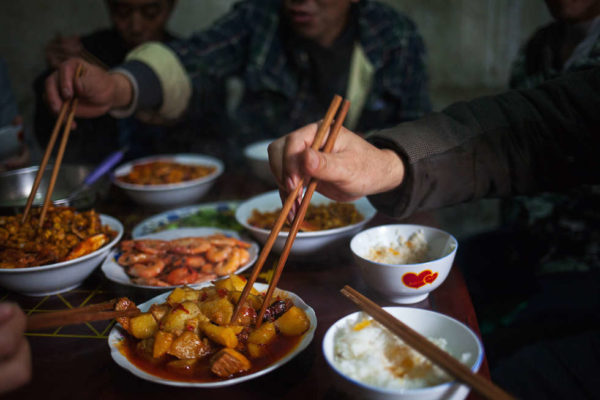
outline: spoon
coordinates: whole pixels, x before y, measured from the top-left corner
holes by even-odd
[[[128,146],[123,148],[112,153],[99,164],[93,171],[88,174],[81,185],[74,190],[62,201],[68,205],[70,205],[77,196],[87,189],[102,177],[109,172],[121,161],[128,150]]]

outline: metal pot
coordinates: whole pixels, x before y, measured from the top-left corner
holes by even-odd
[[[110,180],[106,176],[83,190],[71,199],[68,198],[70,194],[80,187],[93,169],[92,166],[63,164],[60,168],[52,196],[53,203],[59,205],[69,205],[79,209],[91,208],[99,197],[107,193],[110,185]],[[5,172],[0,174],[0,214],[6,215],[21,212],[26,203],[37,174],[38,166],[29,167]],[[49,164],[45,171],[33,204],[38,206],[43,203],[52,172],[53,166]]]

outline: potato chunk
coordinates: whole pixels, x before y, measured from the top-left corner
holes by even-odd
[[[247,351],[251,358],[258,358],[264,356],[266,353],[265,346],[260,345],[251,343],[247,343]]]
[[[250,361],[242,354],[230,348],[225,348],[215,354],[211,360],[211,371],[220,377],[228,377],[248,370],[252,367]]]
[[[209,353],[209,346],[206,342],[202,341],[198,335],[192,332],[188,332],[186,331],[178,337],[174,339],[167,353],[181,359],[192,359],[202,357]]]
[[[201,310],[203,314],[207,317],[214,323],[218,325],[224,325],[229,323],[233,314],[234,305],[226,298],[223,297],[201,303]]]
[[[303,310],[296,306],[292,306],[290,309],[283,314],[275,321],[275,325],[283,335],[290,336],[294,336],[299,335],[307,331],[310,326],[310,322],[307,315]]]
[[[167,304],[152,304],[149,310],[147,311],[149,312],[153,315],[156,321],[161,321],[164,316],[171,310],[171,307]]]
[[[204,333],[208,338],[217,343],[230,348],[235,348],[238,344],[238,340],[236,335],[235,330],[230,327],[223,327],[215,325],[211,323],[202,323],[202,329]]]
[[[189,319],[195,318],[204,319],[197,304],[191,301],[186,301],[173,308],[161,321],[160,329],[168,332],[179,333],[185,329],[186,323]]]
[[[170,305],[174,306],[175,304],[182,303],[185,301],[197,301],[200,296],[200,291],[187,287],[176,287],[166,300]]]
[[[239,292],[243,291],[247,281],[248,280],[238,275],[232,274],[226,279],[222,279],[215,282],[214,284],[217,289],[224,289],[230,292],[238,291]],[[260,293],[256,289],[252,288],[250,294],[254,295],[258,295]]]
[[[153,357],[156,358],[162,357],[170,348],[173,342],[175,337],[172,333],[159,330],[156,334],[153,349]]]
[[[158,325],[152,314],[148,313],[143,313],[138,316],[130,318],[129,324],[130,332],[133,336],[139,339],[145,339],[153,336],[158,329]]]
[[[271,342],[275,338],[276,334],[276,330],[274,324],[270,322],[265,322],[257,329],[251,332],[248,338],[248,342],[251,343],[261,345],[265,345]]]

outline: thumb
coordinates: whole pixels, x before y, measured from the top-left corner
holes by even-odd
[[[307,148],[304,154],[303,167],[306,174],[322,181],[330,182],[343,180],[345,170],[340,158],[334,154],[328,154],[316,151],[311,148]]]

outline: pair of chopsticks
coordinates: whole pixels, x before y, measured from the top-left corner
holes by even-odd
[[[55,124],[40,165],[25,208],[22,219],[22,224],[26,221],[40,184],[49,159],[55,144],[61,126],[64,118],[68,111],[67,119],[55,161],[50,181],[47,189],[42,211],[39,218],[39,227],[42,227],[49,206],[51,202],[51,198],[58,174],[66,146],[68,140],[78,101],[74,96],[71,100],[63,103],[57,120]],[[82,63],[76,68],[75,79],[79,78],[83,71]]]
[[[109,68],[107,64],[106,64],[93,54],[84,48],[82,48],[81,52],[80,50],[80,55],[84,60],[101,68],[104,70],[108,70]]]
[[[120,317],[133,317],[141,313],[138,309],[132,310],[114,311],[114,307],[118,299],[113,299],[106,302],[96,304],[78,308],[62,311],[35,314],[27,317],[26,330],[36,330],[63,326],[68,325],[74,325],[86,322],[114,319]]]
[[[294,191],[289,194],[263,248],[233,312],[231,320],[232,322],[237,320],[240,310],[254,284],[273,245],[293,205],[304,186],[304,180],[301,179]],[[302,223],[311,198],[316,188],[317,182],[314,178],[310,180],[300,206],[295,216],[282,252],[270,283],[257,319],[256,327],[261,325],[264,314],[279,280],[293,243]],[[323,120],[319,127],[311,148],[316,151],[320,149],[324,138],[343,100],[339,95],[335,95]],[[331,151],[350,105],[349,100],[345,99],[322,151],[326,153]]]
[[[449,354],[438,347],[426,338],[397,319],[378,305],[351,287],[347,285],[340,291],[357,305],[365,312],[371,316],[410,346],[458,380],[466,384],[479,394],[489,399],[498,400],[508,400],[514,398],[499,387],[481,376],[474,373],[467,367]]]

